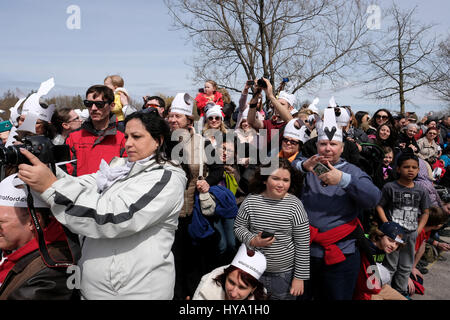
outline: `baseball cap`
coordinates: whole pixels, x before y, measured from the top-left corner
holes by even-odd
[[[397,242],[401,244],[405,243],[402,239],[403,235],[404,234],[403,229],[398,223],[390,221],[391,222],[386,222],[381,225],[379,229],[382,232],[389,237],[393,239]]]

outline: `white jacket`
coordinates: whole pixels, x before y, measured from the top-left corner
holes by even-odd
[[[200,283],[197,287],[192,299],[193,300],[225,300],[225,291],[223,287],[213,280],[225,272],[223,271],[230,266],[225,264],[225,266],[221,266],[215,269],[209,273],[204,275],[201,279]],[[254,300],[253,294],[249,295],[248,300]]]
[[[86,237],[82,245],[82,256],[79,262],[81,269],[81,295],[86,299],[172,299],[175,281],[174,259],[171,250],[178,221],[178,216],[184,201],[183,197],[187,179],[185,173],[182,169],[169,164],[159,165],[153,159],[143,164],[135,163],[126,177],[118,180],[101,194],[97,193],[96,173],[77,177],[68,175],[58,168],[57,173],[58,180],[40,196],[51,205],[52,211],[57,220],[73,232]],[[123,165],[127,159],[116,158],[111,161],[110,167]]]

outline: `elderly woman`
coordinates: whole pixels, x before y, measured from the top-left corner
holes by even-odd
[[[416,153],[420,152],[420,149],[415,139],[415,135],[417,134],[418,129],[416,124],[414,123],[409,123],[406,127],[406,128],[405,132],[401,132],[399,135],[397,144],[399,149],[404,152],[406,148],[412,150],[412,152]]]
[[[325,109],[324,121],[318,128],[317,154],[307,159],[302,158],[294,161],[291,165],[305,174],[305,182],[300,197],[306,209],[311,227],[311,279],[306,289],[307,297],[321,300],[351,300],[356,283],[360,266],[360,255],[355,243],[362,232],[358,232],[360,224],[359,218],[365,209],[375,208],[381,197],[381,192],[372,182],[369,176],[359,168],[341,159],[343,148],[343,134],[341,129],[335,129],[337,125],[333,109]]]
[[[442,152],[440,146],[436,143],[436,139],[439,134],[437,127],[430,127],[426,132],[425,136],[421,138],[416,142],[419,148],[419,152],[416,154],[422,159],[428,161],[431,165],[441,156]]]
[[[167,143],[170,139],[170,130],[164,119],[155,113],[147,112],[136,112],[125,118],[125,131],[127,158],[114,158],[109,165],[103,161],[97,173],[76,177],[70,176],[58,168],[55,176],[50,169],[25,149],[21,151],[30,161],[32,165],[23,164],[19,166],[19,177],[41,196],[50,205],[55,218],[73,232],[83,237],[82,255],[78,264],[81,268],[81,294],[83,299],[172,299],[174,291],[175,277],[174,259],[171,250],[178,221],[178,215],[183,203],[183,194],[187,180],[185,172],[179,167],[167,159],[168,148]]]

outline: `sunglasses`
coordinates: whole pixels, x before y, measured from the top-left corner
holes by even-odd
[[[218,121],[222,118],[218,116],[213,117],[213,116],[209,117],[208,116],[208,120],[212,121],[213,120],[214,120]]]
[[[146,108],[150,108],[148,107],[154,108],[158,108],[161,106],[157,104],[146,104]]]
[[[433,135],[437,135],[437,133],[435,132],[428,132],[427,134]]]
[[[104,108],[107,103],[108,105],[108,102],[104,101],[96,101],[84,100],[84,105],[88,108],[93,108],[91,107],[95,104],[98,109],[100,109]]]
[[[296,146],[300,143],[299,142],[285,138],[282,138],[282,142],[287,143],[285,144],[290,144],[294,146]]]
[[[385,115],[376,115],[376,117],[374,118],[381,119],[388,119],[389,117]]]

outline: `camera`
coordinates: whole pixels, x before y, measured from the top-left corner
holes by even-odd
[[[256,82],[252,80],[248,80],[247,83],[248,86],[253,86],[255,83]]]
[[[200,93],[204,93],[204,88],[199,88],[198,91]]]
[[[14,145],[6,147],[0,147],[0,165],[6,165],[17,166],[23,163],[30,164],[29,160],[20,152],[20,148],[24,148],[37,157],[42,163],[56,163],[70,160],[70,150],[68,145],[54,145],[49,138],[41,135],[36,135],[34,136],[28,136],[23,139],[23,144],[19,145]]]
[[[267,85],[265,81],[261,78],[262,79],[258,79],[257,81],[257,85],[260,87],[265,89],[266,87],[267,89]]]

